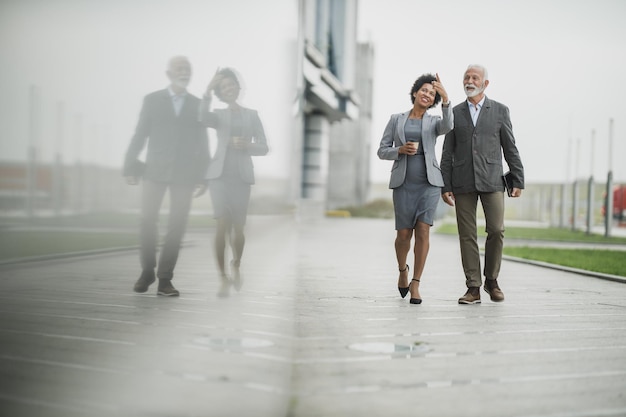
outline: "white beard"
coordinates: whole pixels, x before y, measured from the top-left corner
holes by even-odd
[[[179,87],[183,89],[186,89],[188,85],[190,80],[188,79],[174,79],[173,81],[172,79],[172,84],[177,85],[175,86]]]
[[[485,89],[485,85],[484,82],[482,86],[478,88],[474,88],[473,90],[468,90],[467,87],[471,85],[470,84],[466,84],[464,87],[464,90],[467,97],[470,98],[474,97],[482,93]]]

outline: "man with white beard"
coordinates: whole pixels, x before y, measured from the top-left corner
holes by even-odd
[[[479,304],[482,281],[479,249],[477,241],[477,226],[476,221],[477,203],[480,198],[486,221],[485,263],[483,273],[485,277],[484,288],[494,302],[504,301],[504,295],[497,281],[501,265],[504,231],[504,191],[502,154],[511,172],[512,191],[510,197],[519,197],[524,186],[524,170],[515,142],[508,107],[486,97],[484,92],[489,83],[487,69],[479,65],[470,65],[465,72],[463,83],[467,100],[454,107],[454,128],[445,137],[440,165],[445,185],[442,189],[442,198],[449,205],[455,207],[463,268],[466,280],[467,292],[458,300],[459,304]]]
[[[179,293],[172,284],[173,274],[188,220],[192,197],[202,195],[206,189],[204,177],[209,161],[208,135],[205,127],[198,120],[198,110],[200,99],[188,93],[186,89],[191,77],[191,66],[187,57],[177,56],[169,60],[166,72],[171,84],[165,89],[148,94],[144,99],[137,126],[125,156],[123,173],[129,185],[137,185],[142,178],[140,237],[140,260],[142,271],[134,286],[134,292],[144,293],[155,280],[159,279],[157,295],[178,297]],[[162,200],[169,189],[170,207],[166,236],[157,264],[158,221]],[[145,163],[138,159],[145,146],[148,140]]]

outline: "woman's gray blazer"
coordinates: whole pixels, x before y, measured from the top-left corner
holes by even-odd
[[[242,116],[242,136],[249,140],[250,144],[248,148],[248,152],[237,152],[238,158],[238,168],[241,179],[245,182],[251,184],[255,184],[255,178],[252,159],[251,156],[259,156],[266,155],[269,150],[261,121],[256,110],[245,108],[241,108]],[[210,107],[210,101],[205,98],[200,107],[200,118],[205,126],[216,129],[217,141],[217,146],[206,176],[207,179],[214,179],[218,178],[222,175],[227,149],[232,136],[230,131],[231,123],[231,111],[227,109],[218,109],[211,111],[207,111]]]
[[[398,148],[406,143],[404,127],[410,112],[406,112],[392,115],[384,131],[377,154],[380,159],[387,160],[394,160],[389,185],[391,189],[399,187],[405,182],[408,155],[399,154]],[[445,134],[453,129],[453,121],[452,106],[442,107],[443,117],[425,113],[422,119],[422,149],[425,158],[427,177],[430,184],[439,187],[445,186],[435,152],[435,145],[438,136]]]

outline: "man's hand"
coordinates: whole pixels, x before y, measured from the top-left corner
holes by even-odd
[[[230,142],[233,148],[239,150],[244,150],[248,149],[250,142],[243,137],[237,136],[233,136]]]
[[[130,185],[135,185],[139,184],[139,177],[133,176],[126,176],[125,179],[127,184]]]
[[[451,192],[446,192],[442,194],[443,201],[450,206],[454,206],[454,200],[455,202],[454,194]]]
[[[522,193],[522,190],[514,187],[511,193],[511,197],[520,197]]]
[[[204,184],[197,184],[195,187],[193,197],[195,198],[199,197],[205,193],[207,189],[207,186]]]

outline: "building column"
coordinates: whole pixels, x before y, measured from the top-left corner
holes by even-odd
[[[327,190],[329,147],[329,139],[330,123],[326,117],[322,113],[305,114],[303,152],[301,200],[306,205],[310,215],[322,215],[326,208]]]

